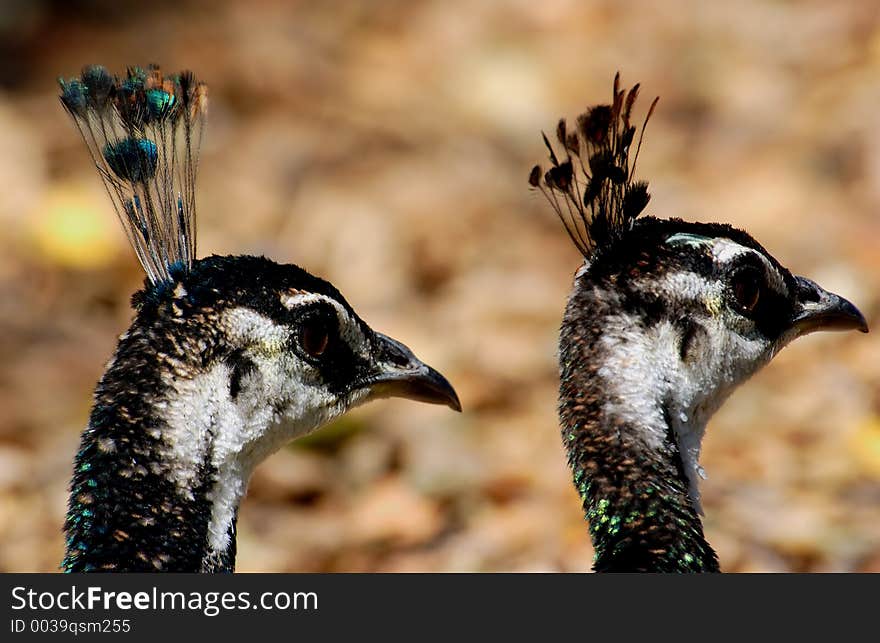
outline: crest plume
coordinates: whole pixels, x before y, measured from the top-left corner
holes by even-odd
[[[619,72],[614,80],[612,105],[595,105],[577,117],[575,130],[570,132],[565,118],[558,121],[556,137],[562,153],[558,155],[545,133],[543,140],[548,149],[551,166],[546,172],[539,164],[532,169],[529,178],[530,185],[543,193],[561,220],[573,242],[585,258],[591,257],[593,253],[630,229],[634,220],[645,208],[650,198],[647,182],[634,181],[635,167],[645,128],[659,99],[655,98],[646,115],[631,163],[630,154],[637,129],[631,122],[632,110],[639,91],[638,83],[628,90],[619,88]]]
[[[207,103],[207,87],[187,71],[164,77],[159,67],[129,68],[123,77],[112,76],[103,66],[84,67],[79,78],[60,80],[62,105],[72,117],[86,144],[128,238],[150,281],[154,284],[170,279],[171,267],[191,268],[196,252],[195,205],[195,184]]]

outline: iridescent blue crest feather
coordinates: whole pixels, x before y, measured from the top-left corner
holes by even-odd
[[[87,146],[129,240],[150,281],[155,284],[170,279],[171,266],[190,268],[196,256],[195,185],[207,103],[207,87],[188,72],[165,77],[158,67],[128,69],[124,77],[113,76],[102,66],[90,66],[83,69],[79,78],[60,80],[62,105],[73,119]]]

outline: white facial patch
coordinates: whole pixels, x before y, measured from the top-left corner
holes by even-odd
[[[664,300],[668,301],[673,305],[689,306],[692,302],[700,302],[713,314],[717,314],[720,306],[724,291],[724,284],[719,280],[709,280],[691,271],[668,272],[659,278],[646,279],[639,282],[638,288],[649,289],[663,293]]]
[[[606,416],[623,419],[628,425],[645,430],[642,434],[647,446],[653,449],[662,449],[666,437],[667,428],[660,396],[646,395],[646,391],[665,391],[669,388],[668,376],[674,369],[677,356],[670,348],[676,344],[677,331],[670,322],[662,322],[647,330],[642,327],[637,318],[627,315],[620,315],[605,319],[605,331],[601,339],[603,365],[598,371],[598,375],[605,381],[606,399],[604,410]]]
[[[690,358],[683,360],[681,352],[683,327],[673,319],[663,320],[647,327],[638,315],[614,315],[603,321],[604,331],[601,340],[603,365],[597,373],[605,380],[608,394],[604,410],[608,416],[623,419],[627,425],[639,428],[647,446],[654,449],[662,448],[669,426],[673,429],[689,485],[689,493],[697,511],[702,513],[698,482],[704,475],[699,463],[701,444],[708,420],[734,389],[771,358],[772,352],[764,340],[745,337],[727,327],[726,316],[721,313],[724,285],[720,280],[711,280],[689,271],[669,272],[658,279],[647,279],[639,287],[661,293],[662,300],[691,312],[687,322],[695,325]]]
[[[231,365],[224,361],[217,362],[209,369],[191,376],[181,376],[187,369],[170,369],[162,376],[170,392],[164,403],[157,405],[168,429],[162,434],[168,450],[162,456],[181,496],[191,500],[200,476],[202,463],[208,461],[216,471],[216,482],[208,493],[212,508],[208,538],[210,551],[222,554],[229,545],[230,527],[254,467],[289,441],[311,432],[360,402],[365,394],[341,401],[321,384],[313,366],[286,349],[291,330],[248,308],[234,308],[225,312],[219,324],[233,346],[240,346],[255,368],[244,374],[238,394],[233,400],[230,391]]]
[[[260,314],[249,308],[239,307],[225,311],[220,325],[232,344],[240,346],[255,345],[260,345],[269,350],[281,350],[288,340],[290,333],[289,329],[276,323],[272,319]]]

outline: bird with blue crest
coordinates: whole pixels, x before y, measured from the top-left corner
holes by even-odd
[[[123,334],[96,388],[92,410],[75,458],[65,527],[66,553],[61,565],[67,572],[232,572],[235,566],[237,513],[254,467],[291,440],[309,434],[354,407],[373,399],[396,396],[462,410],[457,394],[445,376],[416,357],[406,345],[371,328],[333,285],[297,266],[251,255],[197,257],[195,215],[198,162],[207,111],[207,87],[189,71],[167,76],[156,66],[129,69],[117,77],[101,66],[89,66],[76,78],[61,81],[61,102],[81,134],[127,236],[147,276],[143,289],[133,296],[134,320]]]

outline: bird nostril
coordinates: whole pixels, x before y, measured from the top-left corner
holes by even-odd
[[[814,284],[802,280],[798,280],[797,284],[797,297],[799,301],[806,302],[818,302],[820,299],[820,295]]]
[[[381,334],[374,349],[381,356],[380,359],[385,362],[401,368],[406,367],[411,364],[412,356],[409,351],[397,342]]]
[[[389,362],[395,365],[400,367],[404,367],[408,365],[410,361],[407,355],[400,351],[395,348],[387,352],[387,358]]]

